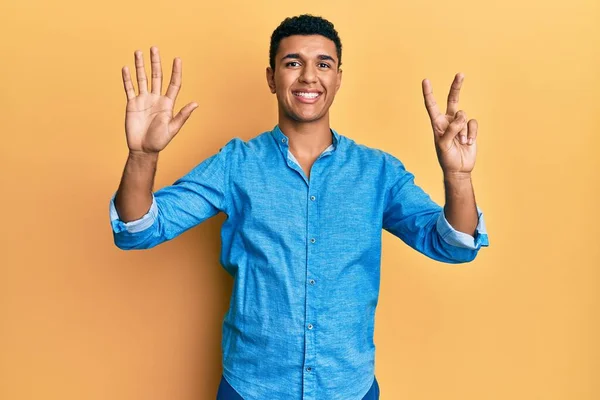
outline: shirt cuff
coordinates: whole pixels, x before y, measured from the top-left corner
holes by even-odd
[[[482,246],[489,246],[488,236],[482,211],[477,206],[478,219],[478,223],[474,237],[466,233],[458,231],[452,227],[447,220],[443,208],[442,210],[436,224],[438,232],[446,243],[455,246],[475,250],[479,249]]]
[[[115,194],[111,197],[109,208],[111,224],[112,228],[115,233],[119,233],[125,231],[132,233],[140,232],[152,226],[157,216],[158,210],[154,196],[152,192],[152,203],[148,212],[142,218],[132,221],[126,222],[120,221],[114,202]]]

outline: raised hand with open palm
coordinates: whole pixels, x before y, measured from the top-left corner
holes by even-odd
[[[131,153],[141,153],[150,154],[157,153],[164,149],[179,131],[192,112],[198,105],[192,102],[184,106],[177,115],[173,116],[174,105],[182,83],[182,60],[176,57],[173,62],[171,79],[165,95],[161,95],[162,89],[162,68],[158,48],[152,47],[150,51],[152,80],[151,91],[148,93],[147,80],[144,65],[144,61],[141,50],[135,51],[135,66],[139,93],[136,95],[128,67],[122,67],[122,77],[127,99],[125,125],[127,144]]]

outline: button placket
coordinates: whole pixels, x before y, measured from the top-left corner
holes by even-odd
[[[305,328],[305,350],[306,348],[304,363],[305,370],[304,375],[304,398],[309,399],[313,399],[316,381],[316,377],[314,369],[317,361],[316,337],[317,333],[316,325],[318,312],[318,306],[314,292],[318,289],[314,286],[316,282],[311,276],[318,266],[316,263],[316,247],[319,231],[318,226],[318,222],[317,194],[313,191],[316,187],[315,183],[319,176],[319,170],[314,164],[311,173],[311,178],[306,199],[307,221],[307,247],[306,271],[307,281],[306,299]]]

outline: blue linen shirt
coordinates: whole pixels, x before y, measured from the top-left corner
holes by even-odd
[[[314,161],[309,180],[289,149],[289,138],[277,126],[271,131],[265,132],[247,141],[235,138],[171,185],[154,192],[150,210],[141,219],[125,223],[119,219],[112,196],[110,204],[110,217],[116,246],[122,249],[148,249],[174,237],[222,211],[227,215],[221,230],[221,264],[234,278],[231,301],[222,326],[222,352],[223,374],[231,385],[244,399],[299,400],[361,400],[373,383],[375,358],[374,321],[380,283],[381,238],[383,228],[401,239],[412,248],[433,259],[448,263],[461,263],[473,260],[481,247],[489,244],[482,213],[478,207],[479,222],[474,237],[455,230],[446,219],[442,208],[414,183],[414,177],[397,158],[383,151],[362,145],[332,129],[332,144]]]

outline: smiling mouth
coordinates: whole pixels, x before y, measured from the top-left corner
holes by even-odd
[[[321,96],[323,92],[311,92],[297,91],[293,91],[292,94],[300,100],[303,101],[311,101],[315,100]]]

